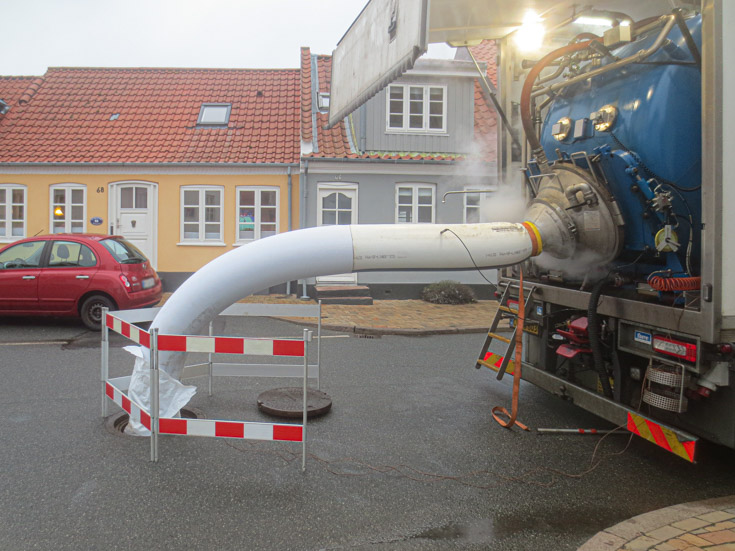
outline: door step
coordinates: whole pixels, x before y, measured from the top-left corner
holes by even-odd
[[[368,286],[357,285],[330,285],[328,286],[320,285],[315,286],[316,300],[321,300],[322,304],[364,305],[373,305],[373,300]]]

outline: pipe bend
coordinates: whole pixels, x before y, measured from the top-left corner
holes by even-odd
[[[571,207],[577,207],[585,204],[592,205],[597,203],[597,197],[589,184],[584,182],[580,182],[566,188],[564,192],[565,196],[570,204]],[[577,197],[578,192],[582,192],[584,198],[584,202],[580,202]]]

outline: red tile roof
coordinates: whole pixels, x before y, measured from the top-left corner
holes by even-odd
[[[347,131],[344,121],[341,121],[330,129],[325,128],[328,123],[328,113],[317,113],[317,121],[318,151],[322,156],[340,158],[353,156],[358,157],[352,150],[347,135]],[[316,55],[319,92],[325,93],[329,93],[331,89],[331,79],[332,57],[328,55]]]
[[[301,138],[303,142],[312,142],[312,107],[313,103],[312,92],[311,65],[311,56],[309,47],[301,47]]]
[[[42,81],[41,77],[27,76],[22,77],[0,77],[0,100],[2,100],[8,105],[12,107],[18,104],[19,101],[31,84],[35,83],[37,81]]]
[[[474,137],[475,143],[478,148],[477,154],[482,158],[489,161],[494,161],[497,157],[497,135],[498,129],[497,114],[494,107],[490,101],[485,99],[478,81],[476,81],[474,93],[475,97],[474,128]],[[485,62],[487,67],[486,76],[493,86],[497,86],[497,66],[496,62],[497,48],[495,41],[485,40],[481,44],[468,48],[479,64]]]
[[[488,77],[494,86],[497,86],[497,65],[496,61],[497,53],[497,46],[495,40],[485,40],[478,45],[469,47],[469,49],[479,64],[483,62],[487,64],[486,73]]]
[[[301,67],[302,111],[302,140],[306,142],[313,142],[315,152],[304,155],[308,157],[331,158],[358,158],[359,156],[352,151],[347,136],[344,121],[340,121],[337,125],[329,129],[324,128],[328,122],[328,113],[318,113],[316,99],[313,95],[315,87],[312,81],[312,73],[315,69],[318,86],[318,91],[328,93],[331,89],[331,56],[325,55],[310,55],[309,48],[302,48]],[[313,128],[312,115],[316,123],[316,129]],[[316,68],[312,65],[316,61]]]
[[[50,68],[43,79],[28,80],[16,106],[0,122],[0,162],[100,163],[299,163],[300,94],[299,70],[294,69],[264,69]],[[203,128],[196,125],[202,103],[230,103],[232,108],[228,128]],[[5,79],[0,79],[0,90],[4,89]]]

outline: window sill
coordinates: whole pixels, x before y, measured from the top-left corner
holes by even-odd
[[[204,242],[192,241],[185,241],[177,243],[177,246],[204,246],[223,247],[227,246],[225,242],[219,241]]]
[[[244,245],[245,245],[256,242],[271,236],[267,236],[267,237],[255,238],[256,239],[247,240],[243,240],[237,241],[232,244],[233,247],[238,247]],[[275,234],[273,235],[277,235],[279,234]]]
[[[395,135],[413,135],[430,136],[445,137],[449,137],[450,134],[446,131],[442,131],[436,130],[437,131],[423,130],[406,130],[390,129],[386,129],[385,133]]]

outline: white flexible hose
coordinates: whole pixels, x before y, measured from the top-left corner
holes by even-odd
[[[465,269],[502,267],[520,262],[531,256],[533,246],[527,230],[520,224],[490,223],[486,224],[448,225],[426,224],[323,226],[283,233],[244,245],[213,260],[195,273],[171,295],[152,323],[151,328],[158,328],[160,334],[197,335],[226,307],[255,292],[291,280],[368,270]],[[160,368],[179,379],[184,365],[185,353],[160,353]]]
[[[453,269],[495,268],[520,263],[541,249],[523,224],[492,223],[487,224],[451,225],[423,224],[332,226],[317,227],[283,233],[247,244],[218,257],[197,271],[170,296],[151,324],[151,329],[158,328],[160,334],[185,335],[199,335],[217,315],[233,303],[260,290],[289,281],[320,276],[370,270]],[[159,368],[175,379],[180,379],[185,364],[186,352],[160,352]],[[150,392],[149,383],[141,378],[141,370],[134,370],[131,378],[130,397],[142,404]],[[192,392],[190,388],[183,387],[169,395],[160,397],[159,406],[164,411],[173,400],[186,402],[189,398],[176,393]],[[131,419],[127,430],[133,434],[148,434],[147,429]]]

